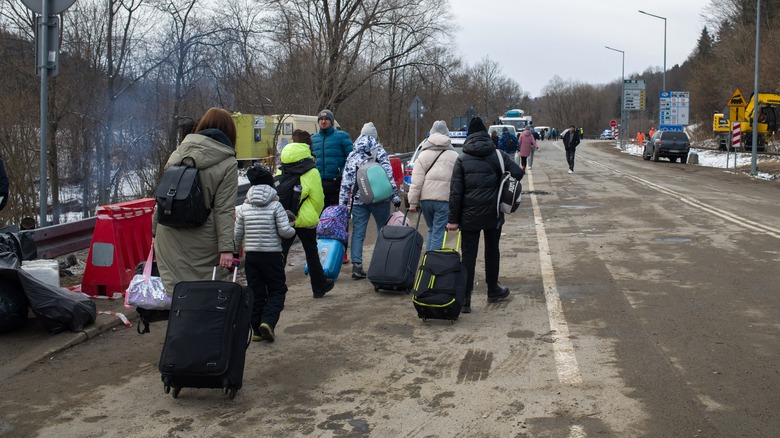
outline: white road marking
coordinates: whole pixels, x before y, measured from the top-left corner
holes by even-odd
[[[534,191],[533,178],[528,172],[528,183],[534,214],[535,227],[537,232],[542,279],[545,292],[546,303],[553,340],[553,347],[559,381],[565,384],[581,384],[582,380],[573,346],[571,342],[567,323],[562,308],[548,243],[540,209]]]
[[[780,239],[780,229],[775,228],[759,223],[738,215],[722,210],[691,197],[654,183],[647,180],[616,169],[596,161],[585,159],[588,163],[605,169],[640,183],[659,192],[669,195],[691,206],[750,230],[758,232],[776,238]]]

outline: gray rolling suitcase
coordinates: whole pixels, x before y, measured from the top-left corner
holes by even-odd
[[[368,280],[373,284],[375,291],[384,290],[411,292],[414,285],[415,274],[419,262],[424,239],[418,231],[421,213],[419,213],[415,227],[404,225],[386,225],[379,231],[367,274]],[[405,224],[407,211],[404,215]]]
[[[159,365],[165,393],[172,392],[173,397],[177,398],[182,388],[221,388],[232,400],[242,385],[246,351],[251,337],[251,311],[254,297],[247,290],[235,282],[237,266],[233,274],[233,282],[223,281],[188,281],[178,283],[174,288],[168,325]]]

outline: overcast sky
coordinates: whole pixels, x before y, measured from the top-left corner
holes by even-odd
[[[662,67],[664,63],[664,20],[641,14],[638,10],[667,18],[667,69],[684,62],[691,53],[705,24],[702,14],[712,0],[450,0],[454,22],[457,51],[470,66],[474,66],[487,56],[500,65],[503,74],[513,79],[532,97],[539,97],[543,88],[556,74],[565,81],[572,80],[593,84],[604,84],[621,79],[622,53],[607,50],[604,45],[625,51],[625,77],[642,72],[649,67]]]

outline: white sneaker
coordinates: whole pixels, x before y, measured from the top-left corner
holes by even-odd
[[[528,166],[527,169],[527,170],[531,170],[532,168],[532,166]]]
[[[570,169],[568,172],[570,174],[574,173],[572,172],[574,171]]]

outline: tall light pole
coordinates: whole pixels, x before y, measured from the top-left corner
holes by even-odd
[[[667,39],[667,18],[649,13],[641,10],[637,12],[660,19],[664,20],[664,50],[663,73],[663,87],[662,91],[666,91],[666,84],[665,80],[666,72],[666,61]]]
[[[754,105],[752,131],[752,145],[751,168],[751,175],[755,176],[757,173],[757,159],[758,125],[758,116],[755,112],[758,110],[759,82],[759,63],[760,19],[760,9],[761,1],[759,0],[757,2],[756,29],[755,56],[754,75]]]
[[[625,125],[624,115],[625,97],[625,81],[624,77],[625,57],[625,51],[617,49],[607,46],[603,46],[609,50],[618,52],[622,54],[621,86],[620,111],[620,134],[619,132],[620,140],[620,145],[621,149],[624,149],[624,139],[627,134],[628,136],[627,128]]]

